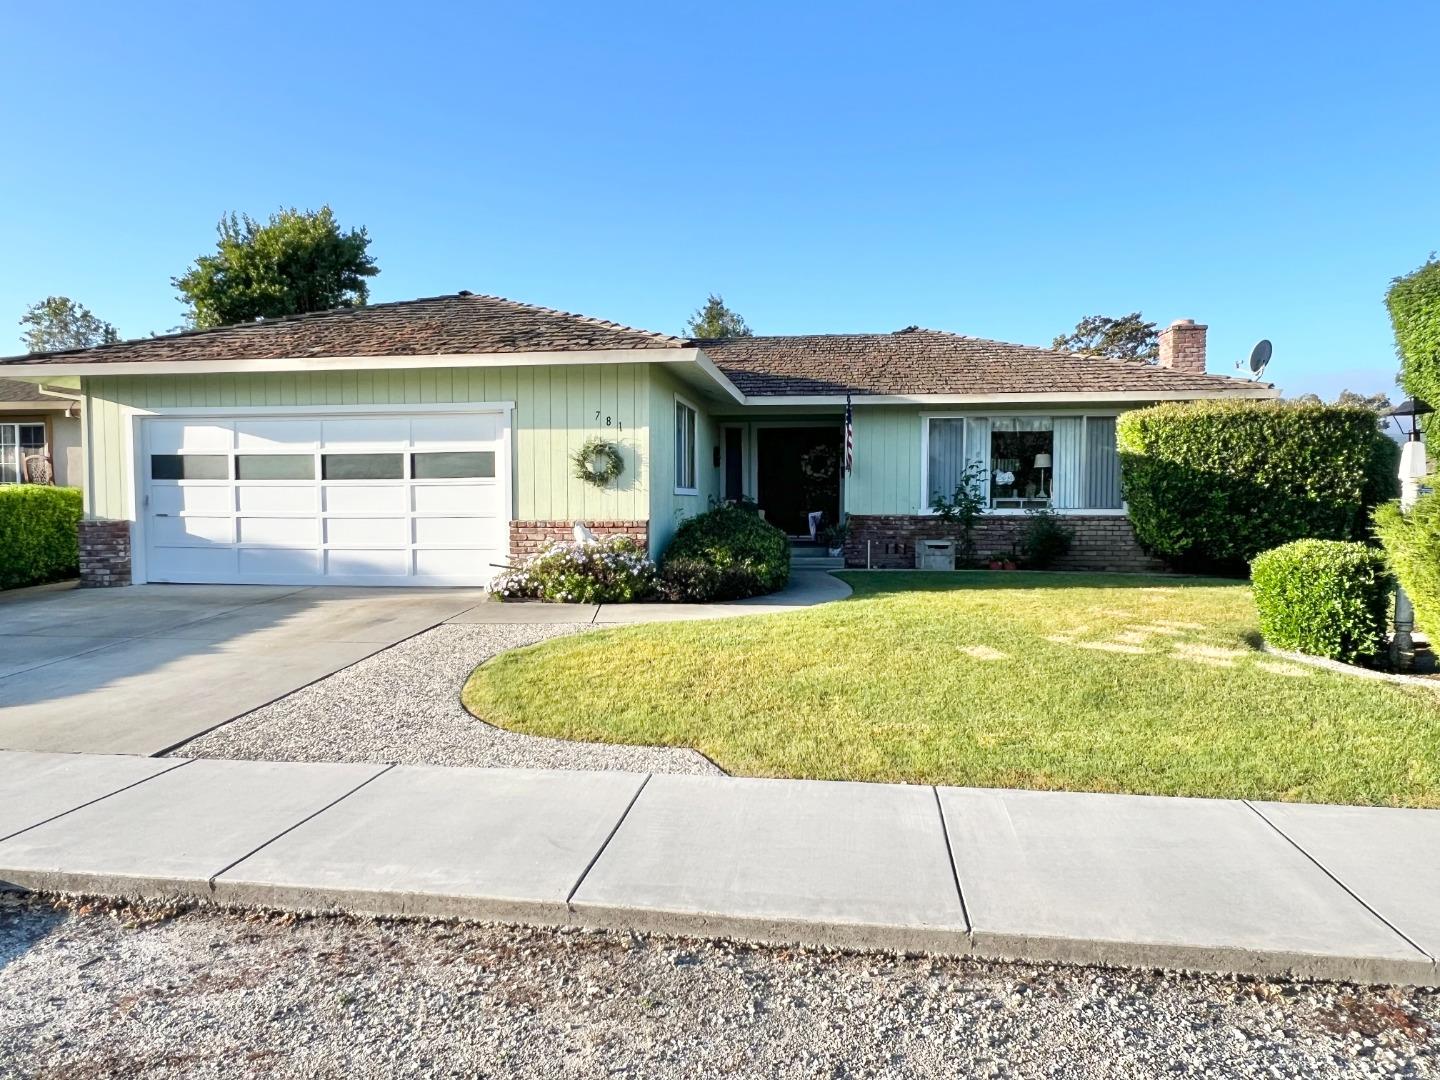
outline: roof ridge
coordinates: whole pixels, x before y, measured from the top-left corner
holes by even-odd
[[[494,294],[479,294],[463,291],[456,295],[460,297],[482,299],[501,302],[543,313],[573,318],[599,327],[644,335],[658,340],[675,342],[683,344],[687,343],[690,339],[603,319],[596,317],[516,300]]]

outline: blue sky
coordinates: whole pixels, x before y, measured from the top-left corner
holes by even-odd
[[[371,298],[400,299],[471,288],[676,333],[709,291],[719,291],[759,332],[886,331],[913,324],[1042,344],[1086,314],[1140,311],[1160,324],[1188,316],[1210,324],[1211,371],[1226,372],[1262,336],[1276,344],[1270,375],[1290,393],[1390,390],[1396,364],[1382,293],[1440,245],[1440,111],[1433,52],[1440,12],[1436,4],[630,4],[409,6],[358,1],[343,5],[5,4],[0,51],[0,322],[0,346],[18,349],[20,312],[47,293],[73,295],[132,337],[177,326],[182,312],[168,280],[211,245],[220,213],[332,204],[343,223],[367,226],[380,267]]]

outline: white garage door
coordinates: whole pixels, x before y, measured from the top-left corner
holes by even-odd
[[[243,417],[145,418],[141,435],[142,506],[146,580],[170,582],[377,585],[486,585],[508,550],[508,414],[499,410],[371,415],[300,415],[277,413]]]

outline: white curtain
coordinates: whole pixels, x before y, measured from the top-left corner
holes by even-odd
[[[936,418],[929,420],[928,453],[927,496],[931,503],[936,495],[950,497],[958,485],[964,465],[965,453],[964,447],[965,419]]]
[[[1084,477],[1085,454],[1084,419],[1080,417],[1055,417],[1053,423],[1054,450],[1053,455],[1053,481],[1051,506],[1058,509],[1078,509],[1086,506]]]
[[[980,467],[979,474],[981,478],[981,494],[988,504],[989,499],[991,460],[990,422],[988,418],[971,418],[967,421],[966,464],[976,464]]]

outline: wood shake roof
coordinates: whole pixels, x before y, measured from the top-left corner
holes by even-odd
[[[747,397],[838,395],[950,395],[1136,392],[1251,391],[1269,386],[1226,376],[1186,373],[1144,362],[1095,357],[969,337],[941,331],[911,328],[893,333],[734,338],[694,342]]]
[[[451,295],[327,311],[114,343],[90,348],[20,356],[0,360],[0,369],[67,364],[94,365],[234,361],[240,371],[245,361],[361,357],[410,357],[617,350],[655,350],[660,361],[665,350],[700,348],[746,397],[865,395],[986,395],[1125,392],[1183,396],[1202,392],[1264,392],[1270,385],[1229,377],[1192,373],[1141,362],[1092,357],[911,327],[890,334],[836,334],[710,339],[687,339],[497,297],[462,292]]]
[[[116,343],[90,348],[8,358],[3,364],[178,362],[208,360],[392,356],[685,348],[686,339],[496,297],[465,293],[326,311]]]

